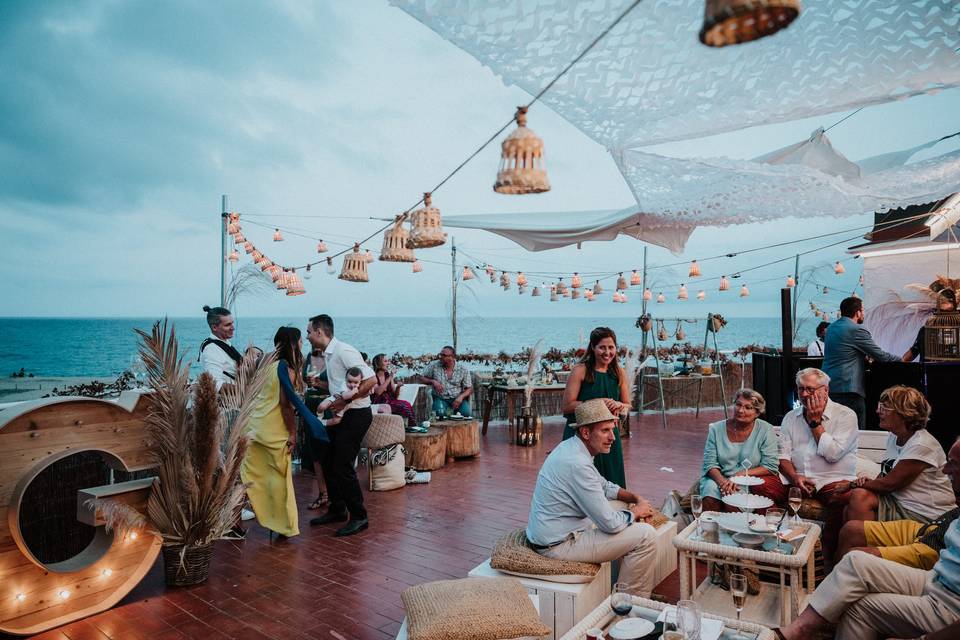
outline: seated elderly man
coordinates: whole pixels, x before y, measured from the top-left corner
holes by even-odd
[[[856,478],[856,453],[859,442],[859,433],[856,414],[852,410],[829,399],[829,378],[821,369],[807,368],[799,371],[795,377],[801,407],[793,410],[784,416],[781,426],[779,469],[792,486],[800,488],[803,495],[819,500],[825,506],[824,527],[821,540],[827,570],[831,564],[843,515],[843,509],[849,499],[851,484]]]
[[[433,412],[440,416],[446,416],[456,412],[465,417],[472,417],[471,407],[469,399],[473,391],[470,371],[461,363],[457,362],[455,349],[449,345],[443,347],[439,355],[439,360],[429,363],[418,378],[419,382],[432,387],[433,402],[432,407]]]
[[[908,567],[858,551],[846,555],[813,593],[801,615],[788,626],[774,631],[778,638],[785,640],[803,640],[819,637],[828,630],[829,625],[837,624],[835,640],[874,640],[880,638],[922,638],[926,640],[954,640],[960,636],[960,521],[954,521],[946,532],[945,547],[940,553],[939,559],[930,571]]]
[[[609,452],[613,442],[617,419],[607,408],[602,398],[581,402],[575,409],[576,436],[561,442],[548,456],[539,473],[532,500],[526,536],[538,553],[553,559],[600,563],[622,558],[619,581],[627,584],[632,594],[647,598],[655,585],[651,584],[656,553],[654,528],[644,521],[654,514],[648,503],[634,494],[603,478],[592,463],[595,455]],[[613,499],[628,503],[627,509],[618,510],[610,503]]]

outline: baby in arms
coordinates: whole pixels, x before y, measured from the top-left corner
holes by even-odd
[[[318,407],[318,415],[322,416],[325,411],[338,399],[351,400],[344,408],[336,412],[334,416],[324,421],[325,425],[329,426],[338,424],[341,420],[344,413],[348,410],[359,407],[355,406],[361,398],[356,398],[362,379],[362,370],[358,367],[352,367],[346,371],[344,388],[325,399]]]

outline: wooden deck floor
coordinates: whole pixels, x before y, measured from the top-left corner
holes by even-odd
[[[47,640],[219,639],[223,638],[262,639],[386,640],[394,638],[404,616],[400,593],[408,586],[428,581],[465,577],[468,571],[488,557],[495,538],[508,531],[525,525],[536,475],[547,451],[559,441],[563,422],[551,420],[544,425],[544,444],[529,449],[509,445],[504,424],[493,424],[483,442],[480,458],[458,461],[434,473],[432,483],[365,495],[371,523],[369,530],[348,538],[333,538],[335,526],[311,527],[306,522],[317,513],[306,509],[315,489],[310,475],[299,475],[295,482],[300,504],[301,536],[271,546],[265,530],[254,524],[243,543],[218,542],[208,582],[191,588],[165,589],[160,562],[127,598],[111,610],[38,636]],[[688,489],[700,466],[707,424],[723,416],[719,411],[671,414],[666,432],[655,413],[633,422],[633,437],[623,442],[629,488],[645,496],[657,507],[671,489]],[[678,595],[676,573],[655,590],[673,601]]]

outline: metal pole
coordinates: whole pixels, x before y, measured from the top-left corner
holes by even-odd
[[[644,376],[646,356],[647,333],[642,331],[642,337],[640,358],[638,390],[639,400],[636,412],[639,419],[644,407],[645,394],[644,389]],[[647,248],[646,244],[643,248],[643,263],[642,272],[641,289],[645,289],[647,285]],[[641,298],[642,304],[641,313],[646,315],[647,309],[647,302],[643,297],[641,291]]]
[[[220,307],[227,307],[227,273],[226,269],[227,255],[227,243],[229,215],[227,209],[227,195],[222,195],[221,210],[221,241],[220,264],[221,269],[220,288]]]
[[[800,282],[799,277],[799,265],[800,257],[798,253],[795,257],[795,263],[794,274],[795,284],[793,294],[791,320],[792,318],[792,324],[795,330],[797,323],[797,307],[798,303]]]
[[[789,288],[781,288],[781,295],[782,347],[781,370],[781,388],[780,392],[783,414],[784,415],[791,409],[790,398],[791,382],[793,362],[793,331],[790,311],[791,293]]]
[[[458,339],[457,324],[457,284],[456,253],[455,238],[451,238],[451,277],[452,299],[451,319],[452,329],[452,345],[456,352]]]

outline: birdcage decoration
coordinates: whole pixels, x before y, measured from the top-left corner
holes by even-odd
[[[516,282],[518,286],[525,286],[529,283],[526,277],[521,270],[521,272],[518,272]]]
[[[541,295],[541,287],[539,286],[534,286],[531,292],[531,297],[540,297]]]
[[[519,194],[542,193],[550,190],[543,156],[544,148],[543,141],[531,130],[526,127],[527,107],[518,107],[515,117],[517,127],[502,143],[501,160],[494,188],[496,192],[506,194]]]
[[[924,328],[924,360],[929,361],[940,361],[953,362],[960,361],[960,311],[941,311],[938,307],[927,321]],[[937,307],[945,298],[941,292],[938,296]]]
[[[723,275],[720,280],[719,285],[719,291],[726,291],[730,289],[730,283],[727,276]]]
[[[652,292],[649,288],[645,288],[642,297],[644,301],[648,301],[652,300],[653,297]]]
[[[392,227],[391,227],[384,233],[383,244],[379,259],[382,261],[408,263],[414,262],[416,260],[413,249],[408,246],[409,240],[409,233],[403,223],[404,219],[403,216],[397,216]]]
[[[660,292],[657,297],[656,302],[661,304],[665,303],[666,299],[664,293]]]
[[[573,275],[570,286],[574,289],[578,289],[582,287],[582,279],[576,271]]]
[[[419,260],[415,260],[412,264],[412,273],[418,273],[422,272],[423,268],[422,264]]]
[[[579,299],[581,296],[581,289],[575,288],[573,288],[571,293],[570,295],[571,299]]]
[[[291,271],[288,278],[286,290],[286,296],[293,296],[302,295],[306,292],[302,281],[295,271]]]
[[[796,281],[794,276],[793,275],[789,275],[786,277],[786,281],[785,286],[788,288],[792,288],[796,286]]]
[[[328,274],[332,275],[336,273],[336,270],[333,261],[332,257],[326,257],[326,270]]]
[[[834,267],[834,271],[837,275],[845,273],[846,269],[840,261],[836,261]]]
[[[680,300],[688,300],[688,291],[684,284],[682,284],[679,289],[677,298]]]
[[[689,268],[688,277],[697,277],[701,276],[701,270],[697,260],[693,259],[691,263]]]
[[[432,206],[432,197],[430,192],[425,192],[423,199],[423,207],[414,211],[410,214],[410,222],[411,228],[409,240],[409,247],[415,249],[436,247],[444,244],[446,240],[446,234],[443,230],[440,210]]]
[[[598,279],[594,284],[593,289],[593,293],[598,295],[603,293],[604,290],[602,286],[599,281]],[[617,288],[621,288],[623,287],[619,287]]]
[[[753,41],[773,34],[789,25],[800,14],[800,0],[706,0],[703,26],[699,34],[700,41],[707,46],[718,47]]]
[[[316,250],[318,254],[320,254],[328,252],[328,248],[327,245],[323,239],[319,239]]]
[[[621,272],[618,277],[616,284],[616,288],[620,290],[624,290],[628,288],[627,280],[622,272]]]
[[[706,296],[706,294],[704,290],[699,290],[696,296],[698,300],[704,300]]]
[[[352,252],[345,254],[339,279],[354,282],[369,282],[367,265],[367,261],[363,254],[361,254],[359,244],[354,244]]]
[[[228,259],[231,263],[235,263],[239,261],[239,255],[238,251],[235,249],[230,252]]]
[[[558,295],[568,295],[568,289],[567,285],[563,281],[562,276],[558,281],[556,288]]]
[[[641,277],[637,270],[632,270],[630,281],[630,286],[639,286],[641,283]]]
[[[244,249],[245,253],[249,255],[253,253],[255,249],[254,245],[251,242],[247,241],[244,244]]]
[[[278,228],[275,228],[275,232],[273,237],[273,241],[277,242],[282,241],[284,240],[283,236]]]
[[[739,297],[748,297],[750,294],[748,287],[746,285],[742,285],[740,290]]]

